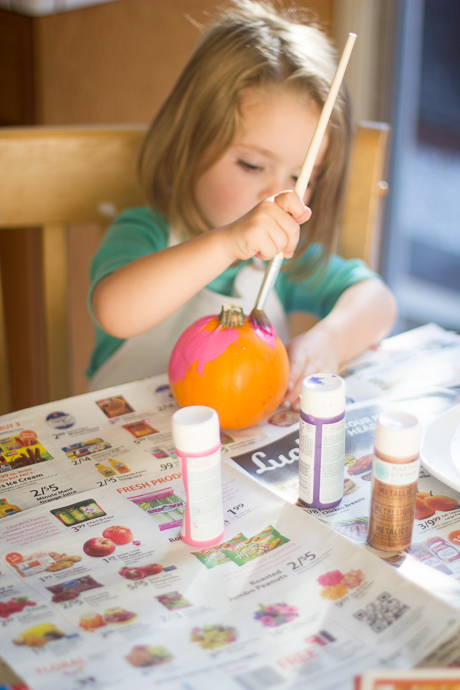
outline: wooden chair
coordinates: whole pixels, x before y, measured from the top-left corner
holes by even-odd
[[[0,413],[86,392],[85,370],[93,344],[93,325],[87,310],[88,274],[89,264],[105,228],[122,208],[142,203],[137,184],[136,165],[140,145],[145,132],[145,126],[56,127],[8,128],[0,130],[0,258],[3,299],[3,336],[0,340]]]
[[[363,122],[357,126],[354,136],[350,170],[341,234],[339,242],[339,254],[346,258],[361,258],[374,270],[379,271],[381,240],[382,200],[387,192],[388,186],[385,180],[387,152],[390,127],[387,123]]]
[[[85,371],[92,348],[94,327],[87,311],[88,273],[89,264],[105,229],[115,215],[124,208],[142,203],[137,183],[136,168],[139,149],[146,130],[145,126],[125,126],[0,128],[0,265],[1,269],[0,322],[0,413],[86,392]],[[376,123],[365,123],[356,129],[351,174],[340,247],[344,256],[359,256],[375,267],[378,253],[379,215],[388,126]]]

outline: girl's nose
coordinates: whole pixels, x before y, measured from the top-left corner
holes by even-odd
[[[279,179],[272,179],[268,183],[264,184],[259,194],[259,200],[262,201],[262,200],[273,196],[286,189],[291,188],[285,184],[283,186],[283,180]]]

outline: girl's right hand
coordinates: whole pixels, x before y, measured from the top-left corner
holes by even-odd
[[[225,243],[226,249],[232,260],[244,260],[256,256],[264,260],[270,260],[277,254],[282,252],[285,258],[291,258],[299,240],[300,225],[308,220],[311,215],[311,210],[307,207],[296,193],[292,191],[284,191],[259,203],[241,218],[221,229]]]

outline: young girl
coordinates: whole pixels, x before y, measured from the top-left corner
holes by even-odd
[[[327,37],[317,27],[300,23],[289,13],[280,14],[267,4],[251,0],[235,0],[205,34],[146,136],[140,159],[140,174],[147,205],[122,212],[106,235],[92,263],[90,302],[97,327],[97,343],[89,371],[92,390],[165,372],[173,346],[186,327],[201,316],[220,312],[223,301],[240,303],[247,315],[254,306],[266,261],[282,251],[286,260],[264,310],[282,338],[287,342],[286,314],[299,310],[314,315],[318,321],[309,331],[291,340],[287,346],[291,365],[290,380],[283,404],[297,409],[302,378],[317,371],[337,372],[339,366],[387,334],[395,318],[395,301],[386,285],[359,260],[346,261],[331,254],[342,207],[351,136],[349,105],[345,89],[340,90],[304,201],[292,191],[336,69],[336,55]]]

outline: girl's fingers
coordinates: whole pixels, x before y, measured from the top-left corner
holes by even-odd
[[[300,231],[300,225],[308,220],[311,216],[311,210],[304,205],[303,201],[299,198],[297,194],[291,191],[279,193],[274,199],[275,204],[284,212],[282,218],[280,218],[280,223],[287,232],[288,243],[282,250],[285,258],[292,258],[299,239]],[[296,225],[290,223],[286,216],[286,212],[290,218],[292,218]]]
[[[283,401],[283,406],[287,408],[292,406],[296,403],[298,404],[301,391],[302,379],[303,381],[308,364],[308,359],[306,362],[305,354],[300,348],[291,348],[288,344],[287,348],[290,361],[290,371],[287,392]]]
[[[284,191],[275,196],[274,200],[276,204],[295,219],[297,223],[301,224],[305,222],[310,218],[312,213],[310,209],[307,207],[296,193],[292,191]]]
[[[292,381],[291,376],[288,386],[288,391],[282,403],[283,407],[287,408],[291,407],[297,411],[300,409],[300,398],[303,379],[308,376],[317,372],[317,367],[312,363],[307,360],[294,381]],[[289,389],[290,383],[292,387]]]
[[[285,398],[282,403],[282,406],[287,409],[291,408],[297,411],[300,409],[300,398],[302,381],[304,377],[302,376],[298,381],[294,387]]]
[[[229,246],[229,253],[239,259],[245,259],[256,256],[264,260],[270,260],[276,255],[282,252],[286,258],[291,258],[299,241],[300,223],[304,222],[310,217],[311,212],[294,192],[288,190],[261,202],[242,218],[224,228],[226,240]]]
[[[276,253],[283,252],[286,257],[288,257],[292,255],[298,243],[300,235],[300,225],[296,218],[291,214],[287,212],[275,203],[274,206],[274,219],[278,226],[281,233],[278,233],[274,227],[278,241],[278,248]]]
[[[260,248],[256,256],[267,262],[280,252],[284,252],[287,245],[287,238],[286,233],[276,225],[272,228],[267,228],[262,236],[258,240],[256,245]]]
[[[263,205],[260,209],[261,214],[258,219],[257,223],[259,227],[257,233],[254,238],[260,257],[265,260],[269,260],[282,251],[287,256],[292,255],[298,243],[300,231],[300,227],[296,220],[290,215],[286,214],[282,209],[275,204],[271,204],[269,212]]]

